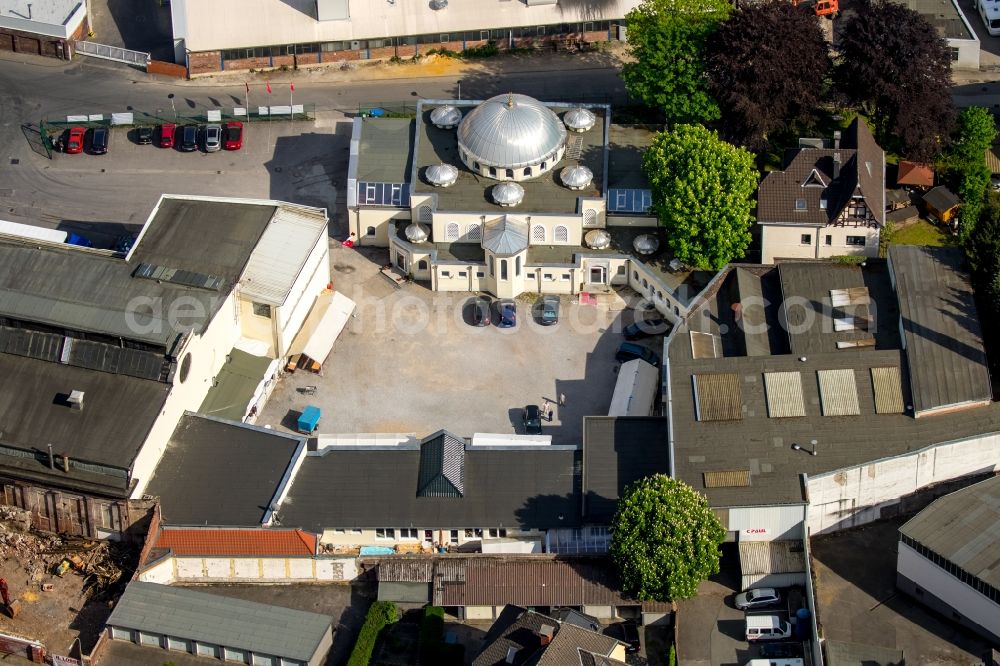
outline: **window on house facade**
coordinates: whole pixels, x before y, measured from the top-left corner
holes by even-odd
[[[395,539],[395,532],[394,528],[376,528],[376,538],[381,539]]]
[[[955,47],[948,47],[951,62],[958,62],[960,55],[960,49]]]
[[[515,259],[515,276],[520,276],[521,272],[521,258],[522,257],[518,256]]]
[[[433,212],[430,205],[425,204],[418,207],[418,221],[422,223],[428,224],[432,222],[433,218]]]
[[[451,222],[446,225],[445,234],[445,241],[450,242],[457,241],[460,236],[460,229],[459,224],[455,222]]]
[[[444,270],[443,269],[439,275],[443,278],[449,278],[452,276],[451,275],[450,271]]]
[[[503,538],[507,536],[507,530],[504,528],[488,528],[488,536],[491,538]]]
[[[800,198],[795,200],[795,210],[798,212],[807,211],[807,203],[804,198]]]
[[[449,542],[452,544],[459,544],[459,530],[455,529],[450,531],[449,538]]]
[[[832,235],[828,234],[825,237],[825,243],[828,247],[832,245]]]
[[[474,223],[469,226],[467,232],[467,236],[470,241],[480,241],[482,237],[482,226],[478,223]]]
[[[428,262],[425,260],[422,260],[418,261],[418,269],[422,270],[426,270],[428,267]]]
[[[532,171],[531,167],[525,167],[523,171],[523,175],[524,177],[528,177],[532,176]]]
[[[458,273],[458,277],[461,278],[466,278],[468,277],[468,273],[465,271],[459,271]]]
[[[866,243],[866,238],[863,236],[846,236],[846,244],[850,246],[859,246],[863,247]]]
[[[483,272],[476,271],[476,277],[478,278],[482,278],[485,276]]]
[[[803,245],[811,245],[811,234],[802,234],[800,238],[800,243]]]
[[[532,227],[531,238],[532,242],[537,243],[544,243],[546,239],[546,230],[544,226],[540,225],[536,225]]]
[[[500,261],[500,280],[508,280],[508,262],[505,258]]]
[[[554,241],[557,243],[564,243],[568,242],[568,227],[561,225],[557,225],[554,230]]]
[[[561,277],[562,281],[570,281],[571,277],[571,274],[567,273],[563,273]]]
[[[267,318],[271,318],[271,306],[268,304],[253,302],[252,305],[254,315]]]
[[[376,234],[376,228],[373,226],[368,226],[366,231],[366,235],[369,236],[375,236]]]
[[[418,530],[415,528],[400,528],[399,531],[400,539],[407,539],[416,540],[418,537]]]

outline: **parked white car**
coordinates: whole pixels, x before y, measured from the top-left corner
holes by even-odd
[[[741,610],[749,610],[771,606],[781,602],[781,594],[772,588],[757,588],[736,595],[735,602],[736,607]]]
[[[221,150],[222,129],[220,125],[216,124],[210,124],[205,128],[204,143],[204,148],[206,152],[215,152]]]

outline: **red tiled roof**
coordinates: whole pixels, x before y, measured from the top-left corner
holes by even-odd
[[[898,163],[897,185],[908,185],[922,187],[932,187],[934,183],[934,170],[930,165],[903,160]]]
[[[313,556],[316,552],[317,536],[301,529],[289,530],[253,529],[179,529],[167,528],[162,530],[155,545],[156,549],[170,549],[177,555],[234,556]]]

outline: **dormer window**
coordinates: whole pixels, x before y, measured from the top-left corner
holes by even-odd
[[[800,198],[795,200],[795,211],[807,211],[807,206],[806,199]]]
[[[825,198],[821,198],[819,204],[820,211],[821,210],[827,210],[827,201]]]
[[[818,170],[814,168],[806,178],[802,182],[802,187],[826,187],[826,184],[823,178],[820,174]]]

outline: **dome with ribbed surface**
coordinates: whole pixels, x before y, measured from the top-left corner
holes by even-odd
[[[571,131],[578,132],[584,132],[589,130],[596,124],[596,117],[594,113],[584,108],[577,108],[569,111],[564,115],[564,123]]]
[[[518,94],[506,94],[484,101],[466,115],[459,125],[457,134],[460,153],[464,163],[472,170],[500,180],[517,180],[534,177],[550,169],[562,158],[567,138],[566,128],[552,110],[533,98]]]
[[[440,164],[427,167],[425,171],[425,177],[428,182],[436,187],[447,187],[453,185],[457,180],[459,173],[458,169],[454,166],[449,164]]]
[[[589,168],[581,165],[573,165],[563,169],[560,174],[560,179],[563,185],[568,188],[574,190],[581,190],[589,186],[593,179],[593,174]]]
[[[501,206],[515,206],[521,203],[524,197],[524,189],[516,183],[512,182],[505,182],[497,185],[492,188],[492,197],[495,203]]]
[[[451,129],[457,126],[462,118],[462,114],[460,110],[454,106],[450,105],[445,105],[436,108],[431,112],[430,117],[431,122],[437,127],[443,129]]]

